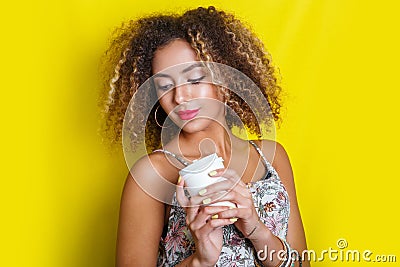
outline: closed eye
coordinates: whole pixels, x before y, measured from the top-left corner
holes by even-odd
[[[188,79],[187,81],[192,84],[199,84],[201,80],[202,81],[205,77],[206,76],[201,76],[201,77],[194,79]]]
[[[173,84],[166,84],[168,85],[164,85],[162,86],[158,85],[157,87],[159,90],[163,90],[164,91],[169,89],[173,87]]]

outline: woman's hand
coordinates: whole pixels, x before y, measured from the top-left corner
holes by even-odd
[[[232,208],[219,212],[217,215],[221,218],[231,219],[233,221],[238,220],[234,223],[238,230],[240,230],[245,237],[253,236],[255,230],[259,225],[259,217],[254,206],[251,194],[246,185],[241,181],[241,177],[232,169],[220,169],[210,173],[210,176],[218,178],[221,177],[226,178],[226,180],[215,183],[205,188],[205,190],[200,191],[201,196],[197,196],[192,198],[193,201],[200,202],[208,204],[223,201],[228,201],[235,204],[237,208]]]
[[[195,197],[188,199],[184,193],[183,186],[184,184],[183,179],[177,183],[177,199],[181,206],[185,209],[186,215],[186,222],[191,232],[195,242],[196,250],[192,257],[192,266],[214,266],[216,262],[217,262],[221,252],[223,240],[222,226],[234,223],[234,220],[230,220],[230,218],[218,218],[215,214],[228,210],[230,207],[216,206],[204,206],[201,198]]]

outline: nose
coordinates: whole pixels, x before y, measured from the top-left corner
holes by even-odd
[[[179,104],[180,104],[189,100],[191,96],[191,94],[190,85],[186,84],[185,85],[181,85],[176,87],[174,91],[174,98],[176,103]]]

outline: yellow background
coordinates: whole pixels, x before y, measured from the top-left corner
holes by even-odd
[[[400,262],[400,236],[398,228],[399,160],[399,66],[399,7],[396,1],[306,0],[222,1],[110,1],[71,0],[67,1],[10,1],[2,6],[1,17],[1,126],[2,176],[1,195],[1,266],[79,267],[98,266],[113,266],[119,198],[127,170],[121,151],[111,156],[102,145],[96,133],[98,116],[96,102],[99,79],[97,72],[98,59],[105,48],[111,30],[122,21],[153,11],[171,11],[211,4],[233,12],[253,26],[265,43],[282,75],[282,84],[287,93],[284,122],[276,137],[287,149],[294,169],[299,201],[309,248],[318,251],[331,247],[337,249],[336,242],[339,238],[347,238],[349,249],[370,250],[377,254],[396,254]],[[363,266],[364,263],[331,262],[326,260],[313,266]],[[394,266],[398,264],[372,264],[368,266]]]

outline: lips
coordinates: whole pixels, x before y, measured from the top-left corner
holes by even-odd
[[[182,110],[177,112],[177,113],[179,116],[181,120],[188,120],[192,119],[197,116],[198,112],[199,114],[200,109],[195,109],[191,110]]]

